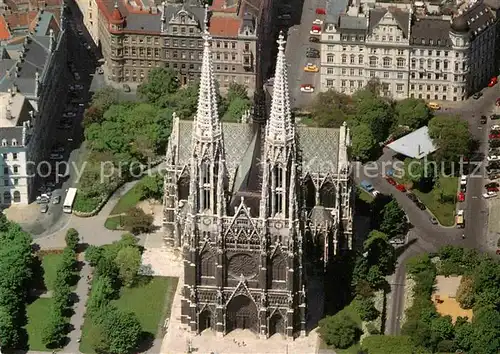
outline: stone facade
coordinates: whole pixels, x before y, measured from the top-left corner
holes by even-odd
[[[370,4],[362,2],[343,0],[343,3],[329,4],[330,8],[321,37],[321,90],[334,89],[342,93],[351,94],[366,85],[368,81],[375,78],[380,80],[383,94],[398,99],[410,97],[434,100],[462,101],[487,85],[490,79],[497,74],[498,68],[498,25],[496,8],[482,1],[465,3],[451,15],[449,10],[445,16],[441,7],[421,2],[394,4],[382,3]]]
[[[280,35],[271,112],[265,125],[250,122],[244,116],[241,123],[221,123],[218,115],[210,38],[205,34],[198,109],[193,122],[175,119],[167,150],[167,172],[165,177],[164,218],[165,241],[169,246],[182,249],[184,260],[184,283],[181,319],[195,334],[210,328],[222,336],[235,329],[249,329],[265,338],[277,333],[289,337],[306,334],[307,306],[307,269],[315,265],[323,266],[335,255],[352,246],[352,224],[353,190],[351,167],[347,154],[349,131],[345,125],[339,129],[297,127],[291,116],[283,37]]]

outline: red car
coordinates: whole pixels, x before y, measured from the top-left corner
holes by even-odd
[[[459,192],[458,196],[456,197],[458,197],[458,201],[460,202],[464,202],[465,200],[465,193],[463,192]]]
[[[326,10],[323,8],[316,8],[316,14],[319,15],[324,15],[326,14]]]
[[[397,184],[397,182],[392,178],[387,176],[385,177],[388,183],[394,186],[398,185]]]
[[[406,192],[406,190],[405,186],[401,184],[397,184],[396,187],[396,189],[402,192]]]
[[[496,101],[496,106],[500,106],[500,98],[497,98]]]
[[[488,137],[490,140],[493,139],[500,139],[500,133],[495,132],[491,132]]]
[[[497,249],[496,254],[499,255],[500,255],[500,249]]]
[[[499,188],[497,187],[490,187],[486,188],[488,192],[499,192]]]
[[[492,77],[494,78],[491,78],[489,83],[488,86],[488,87],[492,87],[496,85],[498,81],[497,77]]]

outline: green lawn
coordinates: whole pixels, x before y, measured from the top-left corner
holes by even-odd
[[[122,288],[119,299],[113,301],[113,304],[122,310],[134,312],[137,316],[143,328],[143,331],[149,333],[152,337],[156,337],[159,327],[170,315],[171,306],[177,286],[178,279],[167,277],[153,277],[148,283],[131,288]],[[86,317],[85,319],[80,347],[81,353],[94,353],[90,343],[88,333],[90,332],[92,325],[91,321]]]
[[[140,181],[135,185],[127,192],[122,196],[109,215],[116,215],[124,213],[137,204],[140,200],[142,196],[141,189],[141,185]]]
[[[458,177],[441,177],[438,182],[439,187],[435,187],[429,193],[424,193],[416,189],[412,190],[439,221],[442,226],[453,226],[455,223],[455,218],[456,204],[453,202],[448,202],[444,203],[439,200],[440,191],[446,191],[448,195],[456,195],[458,187]]]
[[[111,217],[107,218],[104,225],[107,229],[112,230],[116,230],[120,228],[120,220],[122,216],[113,216],[115,217]]]
[[[42,266],[44,270],[44,282],[47,290],[53,290],[56,277],[56,273],[58,265],[62,258],[62,254],[46,254],[42,259]]]
[[[373,195],[367,192],[363,189],[361,187],[357,187],[357,190],[359,190],[359,198],[369,204],[370,203],[374,200],[374,199]]]
[[[47,324],[52,306],[52,298],[37,298],[27,306],[27,315],[28,321],[26,328],[29,337],[28,342],[30,350],[43,351],[50,351],[42,343],[42,332]],[[42,259],[42,265],[44,272],[44,283],[47,290],[53,290],[56,274],[57,267],[62,258],[62,254],[45,254]]]
[[[42,333],[48,322],[49,318],[49,314],[52,304],[52,299],[48,298],[39,298],[27,306],[27,312],[28,322],[25,328],[26,328],[29,337],[28,340],[29,349],[33,351],[50,351],[42,343]]]

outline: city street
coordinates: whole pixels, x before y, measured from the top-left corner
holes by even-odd
[[[488,209],[485,201],[481,196],[484,192],[484,185],[486,181],[484,177],[485,162],[483,162],[479,171],[469,177],[467,185],[466,201],[461,206],[465,211],[465,229],[458,229],[454,227],[447,228],[432,224],[429,220],[431,216],[427,211],[421,211],[405,194],[398,191],[384,180],[381,168],[383,162],[393,159],[391,151],[387,150],[377,163],[380,172],[376,178],[369,178],[362,168],[358,168],[356,176],[357,183],[363,180],[367,180],[379,191],[384,194],[392,194],[406,213],[413,227],[409,234],[408,242],[403,248],[398,260],[396,271],[391,278],[391,291],[386,324],[386,334],[398,334],[400,330],[400,320],[404,305],[405,261],[410,258],[421,253],[437,251],[440,247],[448,244],[473,248],[486,252],[492,251],[488,246],[487,231]],[[480,142],[479,151],[486,156],[488,151],[488,127],[493,123],[483,126],[478,122],[481,115],[488,116],[493,113],[495,101],[500,95],[500,87],[496,87],[483,89],[484,95],[478,100],[470,99],[466,102],[451,108],[447,108],[436,114],[457,114],[469,123],[470,129],[474,139]],[[465,234],[466,238],[462,240],[462,234]],[[370,170],[370,175],[374,174]]]
[[[320,73],[309,73],[304,71],[304,67],[308,62],[320,67],[320,58],[306,58],[306,49],[309,47],[320,50],[320,45],[309,41],[311,27],[313,22],[318,16],[315,12],[316,8],[324,8],[327,0],[308,0],[304,1],[300,25],[296,25],[290,28],[288,32],[286,51],[286,56],[289,68],[288,69],[289,86],[292,108],[304,108],[311,103],[314,93],[304,93],[300,91],[300,84],[312,84],[315,88],[315,92],[319,92],[320,82]],[[319,39],[320,36],[315,36]]]

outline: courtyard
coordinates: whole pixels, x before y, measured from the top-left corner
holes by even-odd
[[[440,276],[436,276],[436,289],[433,295],[432,299],[434,302],[438,313],[444,316],[448,315],[452,317],[454,323],[458,317],[467,317],[472,320],[473,313],[472,310],[463,309],[455,299],[458,287],[459,287],[462,276],[452,276],[448,277]]]

